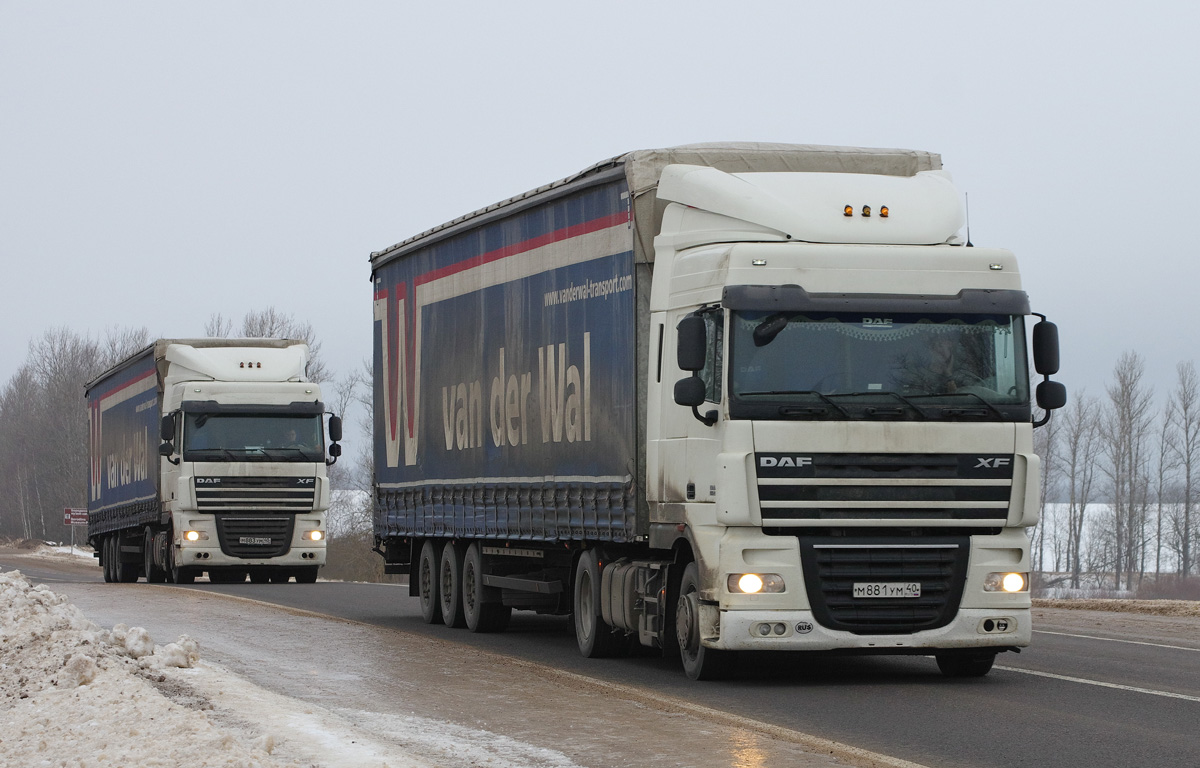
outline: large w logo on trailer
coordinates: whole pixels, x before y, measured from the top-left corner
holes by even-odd
[[[415,289],[410,290],[407,283],[399,283],[391,288],[381,287],[376,290],[374,304],[374,321],[381,324],[381,353],[383,425],[387,467],[399,466],[401,441],[404,446],[404,463],[409,466],[415,465],[419,419],[418,403],[420,383],[417,374],[420,364],[420,350],[419,313],[416,308]]]

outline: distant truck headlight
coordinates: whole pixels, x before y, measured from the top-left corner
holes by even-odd
[[[324,540],[324,532],[320,530],[307,531],[303,536],[304,539],[316,542]]]
[[[780,593],[785,591],[784,579],[779,574],[762,574],[746,573],[744,574],[729,574],[727,578],[727,589],[732,593],[754,594],[763,593]]]
[[[195,542],[208,539],[209,537],[207,533],[201,531],[189,530],[182,535],[184,539],[189,542]]]
[[[1024,573],[1010,572],[1006,573],[994,572],[987,575],[984,585],[984,590],[990,592],[1000,592],[1015,593],[1028,591],[1029,585],[1028,574]]]

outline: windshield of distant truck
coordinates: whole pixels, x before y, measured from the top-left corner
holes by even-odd
[[[322,418],[317,415],[272,415],[201,413],[185,413],[183,440],[184,459],[190,461],[324,461]]]

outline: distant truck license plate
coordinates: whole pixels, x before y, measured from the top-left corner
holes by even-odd
[[[239,538],[239,543],[243,545],[270,545],[273,540],[269,537],[256,537],[244,536]]]
[[[914,582],[869,582],[861,583],[855,582],[853,586],[853,598],[919,598],[921,594],[921,584]]]

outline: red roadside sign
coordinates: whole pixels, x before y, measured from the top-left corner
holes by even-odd
[[[64,525],[73,526],[81,525],[85,527],[88,523],[88,513],[86,508],[64,508]]]

